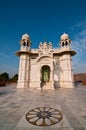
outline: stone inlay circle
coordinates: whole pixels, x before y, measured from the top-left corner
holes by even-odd
[[[26,120],[30,123],[37,126],[48,126],[56,124],[61,121],[63,116],[62,117],[62,113],[58,110],[54,108],[44,107],[38,107],[40,108],[35,108],[29,111],[26,115]]]

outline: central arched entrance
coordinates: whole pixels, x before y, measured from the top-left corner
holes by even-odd
[[[45,66],[42,66],[41,70],[41,74],[42,78],[41,76],[41,81],[47,83],[45,82],[49,82],[50,78],[50,67],[47,65],[43,65]]]

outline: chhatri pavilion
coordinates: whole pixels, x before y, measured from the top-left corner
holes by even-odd
[[[45,42],[47,41],[41,42],[40,42],[39,46],[37,49],[33,49],[29,46],[31,46],[31,42],[30,37],[28,34],[24,34],[20,42],[21,48],[20,46],[20,51],[16,52],[16,55],[20,57],[19,66],[19,74],[18,79],[17,88],[32,88],[30,87],[39,88],[45,88],[52,89],[60,87],[67,88],[73,88],[74,86],[73,72],[72,63],[72,55],[73,57],[76,53],[75,51],[71,49],[71,41],[69,37],[69,35],[64,33],[60,38],[60,48],[53,48],[53,46],[51,42]]]

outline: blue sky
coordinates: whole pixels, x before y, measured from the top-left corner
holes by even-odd
[[[86,73],[86,0],[35,0],[0,0],[0,73],[4,72],[8,72],[11,76],[17,73],[18,73],[18,66],[19,58],[15,56],[15,52],[20,49],[20,45],[19,42],[21,38],[24,33],[28,33],[29,34],[31,38],[32,44],[31,48],[37,48],[39,44],[39,42],[44,41],[44,39],[53,43],[53,47],[59,47],[59,41],[60,37],[64,32],[69,34],[69,35],[72,40],[72,48],[77,51],[77,55],[73,57],[73,65],[74,73]]]

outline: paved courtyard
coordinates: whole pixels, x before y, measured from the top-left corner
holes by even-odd
[[[31,88],[27,89],[16,89],[16,85],[9,85],[5,87],[0,87],[0,130],[86,130],[86,86],[80,86],[72,89],[68,88],[65,89],[61,88],[54,90],[47,89],[43,90]]]

